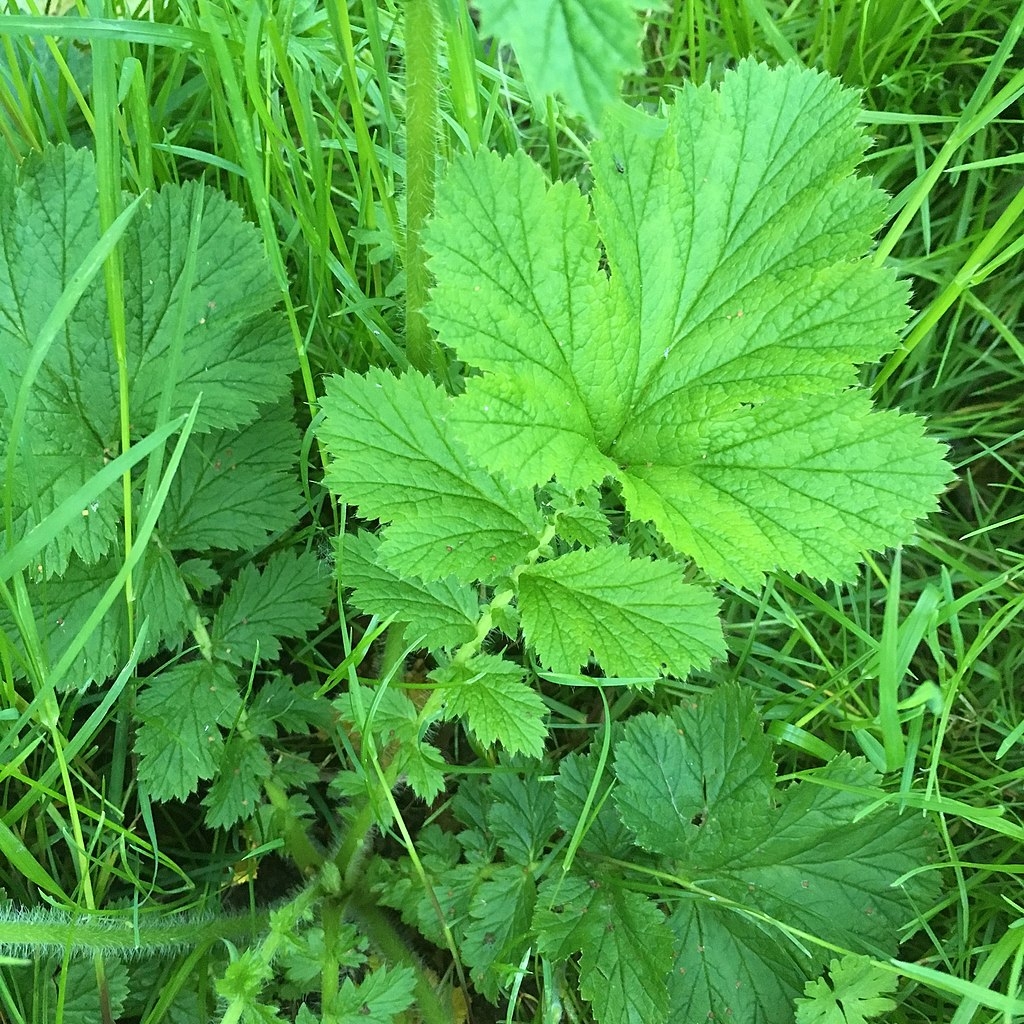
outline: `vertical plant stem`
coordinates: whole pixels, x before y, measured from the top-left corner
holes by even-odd
[[[406,344],[409,363],[421,372],[438,374],[442,369],[441,353],[431,334],[424,312],[429,283],[421,237],[423,227],[433,208],[437,151],[438,84],[437,63],[439,55],[437,19],[433,0],[407,0],[405,8],[406,80],[407,104],[407,165],[406,188],[407,214],[405,263],[406,279]]]

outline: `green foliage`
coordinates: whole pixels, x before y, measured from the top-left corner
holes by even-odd
[[[842,755],[785,788],[777,786],[771,750],[750,695],[738,687],[720,686],[706,697],[677,707],[671,715],[642,715],[627,722],[614,742],[609,774],[598,775],[596,754],[565,759],[551,789],[537,774],[508,764],[485,783],[464,782],[452,809],[461,826],[454,845],[433,825],[421,836],[421,853],[443,912],[454,920],[460,948],[479,990],[495,998],[508,985],[508,971],[532,944],[550,962],[579,957],[580,990],[601,1024],[717,1019],[792,1021],[794,997],[825,967],[829,947],[892,955],[899,928],[936,892],[929,876],[896,885],[903,874],[931,857],[935,837],[920,816],[878,805],[878,778],[864,762]],[[421,892],[415,905],[411,867],[397,874],[385,869],[378,886],[381,897],[435,941],[440,941],[433,903]],[[570,830],[590,819],[572,863],[547,856],[559,829]],[[591,820],[583,806],[588,793],[613,793]]]
[[[528,84],[542,93],[560,92],[574,109],[595,121],[606,106],[617,98],[620,79],[625,72],[637,70],[639,66],[637,11],[644,6],[632,0],[508,0],[482,0],[479,4],[483,19],[483,32],[497,36],[513,45]]]
[[[90,18],[52,16],[72,3],[13,0],[0,20],[0,1018],[42,1024],[55,1020],[386,1022],[1019,1018],[1022,193],[1014,187],[1024,15],[1017,0],[881,5],[866,24],[853,5],[247,1],[79,4]],[[373,371],[393,407],[347,383],[341,414],[362,419],[337,461],[364,493],[321,486],[327,446],[316,443],[306,420],[331,373],[430,368],[434,383]],[[861,552],[911,535],[940,475],[936,449],[881,407],[913,412],[950,445],[962,482],[941,498],[920,543],[890,558]],[[943,826],[945,878],[954,891],[932,899],[931,843],[910,829],[922,807]],[[850,880],[878,866],[880,903],[859,916]],[[334,536],[338,605],[319,629]],[[863,108],[800,64],[860,88]],[[369,877],[420,934],[380,910]],[[435,174],[448,179],[429,233]],[[748,690],[779,748],[768,753]],[[905,324],[903,278],[919,311]]]
[[[333,458],[326,480],[365,517],[383,522],[378,547],[357,539],[352,586],[363,610],[402,616],[407,640],[431,646],[439,664],[431,678],[439,686],[491,675],[479,651],[491,628],[522,635],[544,668],[571,677],[592,659],[608,675],[645,681],[707,667],[725,653],[715,597],[682,566],[692,563],[714,578],[756,588],[773,568],[829,579],[851,579],[863,549],[904,542],[950,476],[942,451],[915,417],[873,410],[855,369],[892,348],[906,316],[906,286],[863,258],[884,215],[884,196],[853,173],[867,142],[856,126],[857,97],[821,75],[791,67],[773,71],[748,60],[720,88],[685,87],[665,117],[618,108],[593,151],[594,191],[585,198],[574,185],[547,184],[540,169],[522,154],[502,160],[486,151],[454,162],[426,238],[437,280],[429,315],[442,340],[473,368],[455,397],[416,373],[349,375],[328,381],[320,434]],[[610,512],[620,501],[631,521],[656,528],[670,557],[655,561],[631,553],[622,530],[610,545]],[[480,741],[538,752],[494,719],[480,730],[474,722],[474,690],[463,689],[460,707]],[[457,581],[486,588],[477,602],[457,592]],[[440,711],[440,698],[423,711],[424,724]],[[401,604],[385,601],[385,585]]]
[[[839,960],[833,959],[828,966],[831,985],[824,979],[816,979],[807,982],[804,988],[805,995],[796,1000],[796,1024],[865,1024],[868,1019],[890,1012],[896,1008],[896,1002],[885,995],[896,989],[896,977],[873,964],[866,956],[847,956]]]
[[[6,544],[24,540],[118,453],[124,434],[119,409],[128,410],[128,439],[134,444],[198,402],[193,435],[173,476],[148,546],[134,576],[135,622],[148,624],[142,656],[158,658],[138,695],[136,749],[142,788],[152,799],[185,799],[204,781],[220,776],[207,795],[208,824],[225,827],[250,813],[271,770],[262,739],[248,730],[240,688],[250,664],[278,659],[282,639],[302,637],[321,621],[330,583],[314,555],[286,550],[268,556],[261,570],[250,562],[233,573],[227,552],[253,552],[296,524],[301,497],[295,472],[300,439],[287,400],[291,358],[281,315],[271,310],[278,296],[256,232],[220,193],[194,185],[166,186],[135,214],[121,242],[127,339],[123,368],[110,345],[105,290],[92,280],[48,344],[46,322],[74,282],[99,236],[94,162],[88,152],[58,146],[16,168],[8,156],[0,162],[5,210],[0,245],[0,366],[0,421],[10,442],[5,493]],[[19,673],[43,687],[46,671],[85,633],[73,681],[80,688],[112,678],[135,639],[122,601],[95,617],[121,566],[123,499],[111,485],[35,555],[30,592],[34,628],[26,628],[26,609],[8,600],[2,621],[20,656]],[[155,502],[159,461],[131,480],[133,506],[144,511]],[[194,631],[199,655],[169,663],[168,654],[180,650]],[[127,393],[122,407],[118,388],[126,370]]]

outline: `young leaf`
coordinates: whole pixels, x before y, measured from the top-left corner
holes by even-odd
[[[587,547],[598,547],[609,543],[609,521],[600,508],[600,493],[597,488],[591,487],[577,494],[570,493],[553,481],[545,490],[557,519],[558,536],[570,543],[578,543]]]
[[[846,956],[839,960],[831,960],[829,968],[831,983],[821,978],[810,981],[805,985],[804,996],[796,999],[796,1024],[866,1024],[868,1019],[888,1013],[896,1008],[896,1002],[883,994],[896,990],[897,978],[891,972],[883,970],[865,956]]]
[[[488,829],[498,847],[504,852],[506,859],[526,866],[542,857],[544,849],[556,827],[554,799],[551,787],[539,781],[535,774],[523,775],[510,772],[493,774],[487,788],[487,801],[486,818]]]
[[[252,564],[244,567],[230,589],[215,617],[210,633],[216,655],[234,664],[241,664],[258,656],[258,660],[275,659],[280,652],[279,638],[297,638],[315,628],[322,619],[330,590],[330,580],[323,574],[316,556],[284,550],[271,556],[261,574]]]
[[[357,984],[350,977],[344,980],[333,1004],[333,1020],[364,1021],[368,1024],[392,1024],[396,1017],[413,1004],[416,976],[412,968],[402,966],[391,968],[383,966],[373,971]]]
[[[478,655],[468,662],[451,663],[432,671],[430,678],[446,702],[445,717],[464,717],[467,725],[479,742],[487,746],[498,742],[510,753],[522,753],[534,758],[541,756],[547,733],[546,722],[547,708],[540,696],[524,682],[525,674],[520,666],[496,656]]]
[[[442,580],[451,574],[464,581],[493,580],[535,548],[543,526],[531,492],[512,488],[475,465],[447,423],[451,400],[425,377],[410,373],[401,378],[374,369],[365,377],[350,375],[330,379],[322,406],[327,416],[320,431],[334,458],[326,473],[327,482],[347,500],[359,505],[362,516],[394,523],[386,532],[378,554],[381,562],[403,575]]]
[[[518,864],[491,867],[487,877],[480,885],[469,907],[469,919],[465,922],[460,946],[463,959],[470,967],[475,986],[484,997],[496,1003],[502,986],[518,965],[528,944],[529,929],[536,901],[536,886],[531,873]]]
[[[153,799],[183,799],[195,790],[199,780],[213,778],[224,748],[221,727],[231,727],[241,706],[233,674],[225,665],[200,660],[181,663],[151,678],[139,695],[137,712],[140,723],[134,747],[139,758],[138,778]]]
[[[483,16],[482,33],[495,35],[512,44],[527,82],[542,93],[561,92],[575,110],[594,120],[605,105],[617,96],[620,77],[627,71],[639,69],[639,29],[635,11],[644,6],[633,0],[481,0],[478,5]]]
[[[350,723],[354,732],[369,730],[378,738],[378,750],[396,743],[393,767],[403,775],[417,797],[429,803],[445,788],[443,757],[437,749],[422,739],[422,727],[417,709],[410,699],[400,691],[390,688],[382,693],[363,686],[362,691],[362,707],[373,714],[369,722],[364,721],[355,710],[358,706],[351,693],[342,694],[332,702],[344,722]],[[376,809],[381,819],[389,818],[390,812],[385,805]]]
[[[336,573],[343,586],[354,588],[354,601],[362,611],[385,618],[393,613],[400,622],[407,623],[404,636],[407,643],[420,642],[432,650],[455,647],[473,639],[480,611],[479,602],[472,589],[451,577],[435,582],[426,582],[415,577],[405,578],[381,565],[377,559],[380,540],[364,530],[356,535],[343,535],[337,543]]]
[[[247,711],[247,722],[250,730],[260,735],[274,737],[279,729],[288,734],[306,734],[311,724],[326,729],[330,728],[332,716],[328,705],[317,697],[317,685],[311,681],[299,683],[286,676],[276,675],[261,687],[252,704]]]
[[[624,546],[613,545],[589,551],[574,551],[553,560],[529,567],[520,574],[518,599],[524,633],[547,666],[558,673],[577,673],[592,652],[607,674],[638,677],[670,673],[684,678],[694,665],[704,667],[725,653],[715,600],[706,590],[681,582],[681,569],[669,561],[632,560]]]
[[[457,160],[438,194],[437,215],[426,236],[437,281],[429,314],[443,341],[484,374],[470,377],[449,416],[480,463],[522,485],[545,484],[553,474],[570,491],[615,477],[631,517],[653,521],[669,542],[713,574],[754,587],[772,567],[838,579],[852,577],[862,549],[906,541],[950,477],[941,446],[923,436],[920,420],[894,413],[875,413],[857,388],[856,366],[892,349],[906,317],[906,287],[863,258],[885,213],[885,197],[852,173],[867,144],[856,123],[856,95],[818,73],[793,66],[775,70],[744,60],[718,90],[685,85],[666,118],[623,109],[605,119],[607,141],[595,146],[593,209],[574,187],[547,183],[541,170],[520,154],[502,161],[487,152]],[[600,239],[609,271],[600,264]]]

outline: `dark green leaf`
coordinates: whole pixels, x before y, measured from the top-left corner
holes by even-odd
[[[280,639],[301,637],[316,627],[322,619],[330,591],[330,579],[324,575],[321,564],[314,555],[286,550],[272,555],[261,573],[251,564],[244,567],[230,589],[215,617],[210,633],[217,656],[236,665],[255,658],[262,660],[275,659],[280,653]]]
[[[272,774],[270,760],[261,743],[256,739],[235,735],[228,740],[219,758],[217,775],[203,801],[206,808],[206,822],[212,828],[227,828],[236,822],[253,818],[262,794],[262,782]]]
[[[150,678],[139,694],[137,712],[140,723],[136,736],[135,749],[140,758],[138,772],[139,781],[154,800],[183,799],[195,790],[199,780],[212,778],[217,770],[223,751],[222,727],[231,727],[241,707],[241,702],[232,672],[225,665],[199,660],[181,663]]]
[[[256,421],[240,430],[221,430],[191,439],[173,482],[159,522],[161,537],[170,548],[203,551],[212,548],[231,550],[250,550],[265,546],[269,534],[290,528],[295,524],[301,499],[296,469],[300,438],[287,405],[265,409]]]

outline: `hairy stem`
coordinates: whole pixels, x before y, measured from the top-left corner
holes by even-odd
[[[212,917],[201,915],[153,915],[127,916],[73,915],[63,911],[8,908],[0,913],[0,955],[36,960],[43,956],[80,956],[96,954],[129,958],[173,953],[225,939],[237,941],[265,927],[266,915],[227,915]]]

